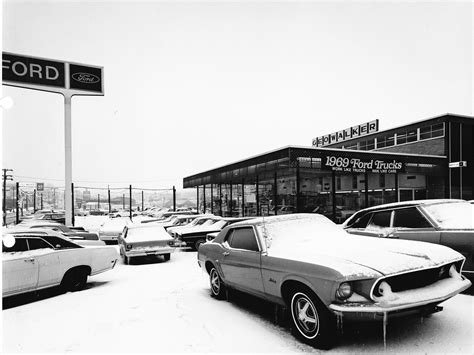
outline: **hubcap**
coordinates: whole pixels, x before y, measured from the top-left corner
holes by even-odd
[[[210,276],[211,286],[212,292],[216,295],[219,293],[220,289],[220,283],[219,276],[216,270],[214,269],[213,269]]]
[[[309,297],[302,293],[298,293],[293,296],[292,301],[292,314],[294,322],[301,334],[307,338],[314,338],[318,334],[319,330],[319,321],[318,314],[315,307],[313,303]]]

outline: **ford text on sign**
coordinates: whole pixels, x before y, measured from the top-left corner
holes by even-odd
[[[103,95],[103,69],[102,67],[79,64],[26,56],[10,53],[2,52],[2,62],[3,84],[39,90],[61,93],[68,96],[77,95]]]
[[[65,63],[54,61],[16,55],[13,54],[3,53],[2,60],[2,72],[4,81],[8,81],[22,83],[27,83],[39,85],[43,85],[61,88],[65,88]]]
[[[322,168],[340,172],[355,173],[363,173],[367,172],[378,173],[396,173],[401,172],[404,168],[403,163],[395,160],[388,161],[377,159],[365,159],[344,157],[340,156],[329,155],[322,158]]]

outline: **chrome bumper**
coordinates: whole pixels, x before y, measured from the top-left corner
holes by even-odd
[[[338,315],[349,316],[358,314],[364,318],[364,315],[383,314],[407,311],[414,309],[421,308],[428,305],[436,305],[452,297],[465,290],[471,286],[471,282],[465,278],[461,279],[450,278],[441,280],[431,285],[422,288],[397,292],[392,294],[393,298],[372,303],[360,303],[354,302],[342,304],[330,304],[328,308]]]
[[[132,250],[125,251],[125,255],[128,257],[146,256],[157,255],[173,253],[176,249],[172,247],[164,247],[162,248],[150,249],[136,250],[132,249]]]

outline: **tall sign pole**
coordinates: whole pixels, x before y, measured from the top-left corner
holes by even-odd
[[[65,112],[64,128],[65,148],[65,218],[66,225],[72,225],[72,215],[74,210],[72,204],[72,140],[71,117],[71,96],[66,95],[64,96]]]
[[[64,118],[65,122],[64,126],[65,156],[65,201],[66,225],[71,225],[73,221],[72,174],[72,145],[71,112],[71,99],[73,95],[90,96],[104,96],[103,71],[103,67],[49,59],[2,52],[2,84],[5,85],[49,92],[59,93],[64,96],[64,110],[65,114]]]

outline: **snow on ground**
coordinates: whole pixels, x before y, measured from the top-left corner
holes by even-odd
[[[16,353],[21,352],[173,352],[250,353],[313,352],[318,351],[294,339],[287,324],[275,324],[271,305],[254,298],[233,292],[230,301],[219,301],[209,296],[208,276],[197,266],[196,252],[175,252],[168,263],[158,259],[139,259],[132,265],[118,264],[115,269],[90,278],[88,287],[81,292],[40,296],[39,301],[33,297],[3,310],[3,337],[2,352]],[[382,324],[359,324],[346,327],[338,345],[328,352],[335,353],[385,352],[394,353],[452,353],[473,354],[473,295],[459,295],[444,303],[444,311],[425,318],[406,318],[388,323],[387,350],[383,349]]]

